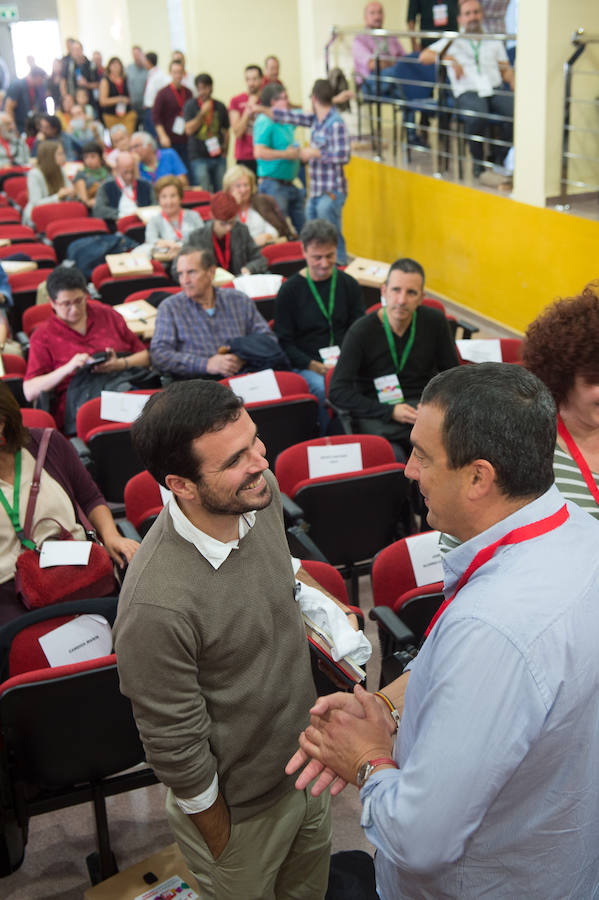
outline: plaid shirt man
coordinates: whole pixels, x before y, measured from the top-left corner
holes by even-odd
[[[296,110],[272,109],[273,119],[278,122],[287,123],[311,128],[311,145],[320,149],[320,158],[309,160],[310,196],[319,196],[324,194],[347,195],[347,184],[343,167],[350,159],[350,142],[349,133],[345,124],[336,110],[331,109],[323,120],[319,121],[315,114]]]

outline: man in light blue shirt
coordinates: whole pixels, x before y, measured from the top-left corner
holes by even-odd
[[[313,757],[297,785],[326,765],[346,781],[361,784],[362,826],[376,848],[377,891],[382,900],[405,898],[544,898],[595,898],[599,884],[599,562],[599,523],[560,495],[553,483],[552,458],[556,435],[556,412],[546,387],[522,367],[491,363],[446,371],[428,383],[412,436],[413,450],[405,474],[417,480],[428,510],[428,525],[454,535],[463,543],[444,557],[446,603],[408,672],[384,689],[390,704],[357,688],[353,697],[339,694],[319,700],[290,769]],[[393,750],[392,706],[404,710]],[[317,791],[332,778],[323,774]]]

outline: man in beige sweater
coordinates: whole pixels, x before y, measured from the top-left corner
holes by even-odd
[[[219,383],[201,380],[175,383],[152,397],[132,429],[133,442],[145,466],[173,495],[146,537],[128,571],[121,595],[115,633],[122,692],[130,697],[148,760],[168,789],[167,814],[188,865],[199,881],[203,897],[224,900],[292,897],[319,900],[326,892],[330,847],[330,820],[327,800],[296,791],[283,769],[305,724],[315,695],[304,627],[294,592],[295,578],[285,538],[279,494],[254,425],[237,396]],[[300,569],[296,577],[310,583],[310,577]]]

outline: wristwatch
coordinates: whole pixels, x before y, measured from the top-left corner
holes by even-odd
[[[367,780],[375,769],[379,766],[385,764],[398,768],[397,763],[392,759],[388,757],[380,757],[363,763],[358,770],[356,778],[356,783],[359,788],[363,787]]]

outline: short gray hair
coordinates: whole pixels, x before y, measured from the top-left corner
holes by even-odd
[[[314,219],[306,222],[301,230],[300,237],[301,244],[305,247],[312,243],[323,244],[337,244],[338,238],[338,232],[336,227],[329,221],[322,219]]]
[[[130,137],[140,139],[143,145],[146,146],[151,145],[155,152],[157,148],[157,143],[153,136],[147,132],[142,130],[136,132]]]
[[[125,125],[121,124],[114,124],[110,129],[110,135],[112,136],[123,132],[128,133],[128,130]]]

